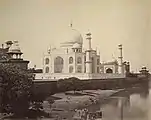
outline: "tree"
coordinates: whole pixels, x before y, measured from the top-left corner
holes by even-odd
[[[66,91],[73,90],[75,94],[75,91],[80,90],[82,90],[82,81],[79,79],[75,77],[72,77],[70,78],[66,79],[68,78],[62,79],[61,79],[57,82],[57,86],[60,91]]]
[[[75,92],[74,93],[79,90],[81,90],[81,86],[82,82],[81,80],[75,77],[71,77],[70,79],[69,77],[70,85],[71,89]]]
[[[32,74],[25,70],[23,70],[14,65],[6,64],[0,64],[0,70],[1,92],[0,97],[2,98],[1,100],[1,104],[2,112],[6,112],[10,113],[10,112],[14,113],[15,116],[20,116],[20,117],[25,115],[28,110],[30,101],[31,99],[32,92],[32,88],[33,82],[32,83],[33,78],[33,74]]]

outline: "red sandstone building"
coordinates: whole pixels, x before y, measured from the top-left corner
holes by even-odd
[[[28,70],[26,69],[28,69],[28,65],[29,61],[25,60],[23,60],[22,55],[23,54],[19,46],[19,45],[18,41],[12,41],[14,42],[10,41],[7,41],[5,45],[3,44],[2,43],[2,48],[0,48],[0,63],[6,64],[10,64],[15,65],[21,68],[22,69]]]

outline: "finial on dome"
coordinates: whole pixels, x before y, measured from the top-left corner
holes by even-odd
[[[91,35],[91,33],[89,29],[88,28],[88,32],[85,34],[90,37]]]
[[[49,55],[51,52],[51,45],[49,45],[48,49],[47,53],[48,52]]]
[[[87,38],[86,36],[86,39],[91,40],[91,32],[88,31],[86,34]]]
[[[115,59],[114,55],[112,53],[112,59]]]
[[[72,29],[73,24],[72,23],[72,19],[70,22],[70,26]]]

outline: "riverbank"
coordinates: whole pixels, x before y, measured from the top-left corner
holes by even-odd
[[[55,99],[54,103],[50,106],[49,102],[48,101],[44,101],[43,105],[44,109],[45,112],[50,113],[50,115],[53,117],[50,119],[54,120],[58,117],[57,116],[61,117],[61,119],[65,119],[66,117],[66,120],[73,120],[73,116],[77,115],[75,111],[84,109],[84,108],[88,109],[88,111],[92,112],[99,111],[101,107],[101,111],[102,109],[103,105],[108,104],[108,103],[110,100],[110,98],[123,95],[123,92],[125,96],[126,95],[136,91],[142,91],[142,89],[139,90],[137,87],[133,87],[133,88],[122,89],[114,90],[92,90],[76,91],[76,93],[75,93],[72,91],[68,91],[64,93],[58,93],[51,96],[49,97]],[[42,118],[43,120],[48,119],[46,118]],[[127,94],[127,91],[131,91],[133,92],[128,92]],[[46,99],[49,100],[51,99]],[[51,118],[48,118],[49,119]]]
[[[58,93],[51,96],[57,98],[58,98],[51,106],[51,110],[49,106],[49,104],[46,100],[43,105],[45,111],[49,113],[51,113],[52,117],[60,116],[62,119],[65,118],[72,120],[72,119],[75,114],[75,110],[77,110],[87,108],[88,110],[88,111],[92,112],[100,110],[100,108],[99,104],[112,95],[119,92],[123,90],[124,89],[120,89],[116,90],[91,90],[77,91],[75,94],[73,91],[69,91],[64,93]]]
[[[75,110],[77,109],[77,110],[86,108],[90,111],[96,111],[100,109],[100,106],[98,106],[98,103],[104,99],[107,98],[112,95],[122,90],[84,90],[82,91],[76,91],[76,93],[75,93],[72,91],[68,91],[64,93],[58,93],[51,96],[49,97],[56,99],[52,105],[49,104],[49,101],[44,101],[43,105],[44,111],[51,114],[52,118],[57,118],[57,116],[61,117],[61,119],[65,118],[68,119],[72,120],[72,119],[75,114]],[[2,119],[10,117],[10,115],[1,115],[0,119]]]

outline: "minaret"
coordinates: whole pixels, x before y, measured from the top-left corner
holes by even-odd
[[[123,55],[122,51],[123,47],[122,49],[122,44],[120,44],[119,46],[118,44],[119,54],[119,58],[118,56],[119,60],[119,68],[118,72],[121,74],[125,73],[124,72],[123,65]]]
[[[86,35],[87,37],[86,38],[88,41],[88,50],[89,50],[93,49],[91,47],[91,41],[92,37],[91,39],[91,33],[89,31]]]
[[[86,51],[86,73],[92,73],[92,66],[91,53],[92,48],[91,47],[91,41],[92,37],[91,39],[91,34],[89,31],[86,35],[86,38],[88,42],[88,49]]]

